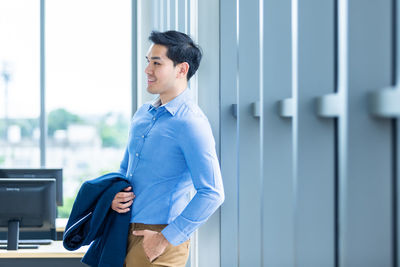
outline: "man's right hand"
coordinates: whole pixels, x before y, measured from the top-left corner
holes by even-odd
[[[132,204],[135,197],[136,196],[132,193],[134,192],[128,192],[132,189],[131,188],[130,186],[126,188],[123,190],[127,192],[120,192],[116,194],[112,202],[111,207],[113,210],[119,213],[125,213],[129,211]]]

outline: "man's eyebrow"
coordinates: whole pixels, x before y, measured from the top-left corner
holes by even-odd
[[[162,60],[161,57],[155,56],[156,57],[151,57],[150,59],[155,60]],[[149,60],[149,58],[146,56],[146,59]]]

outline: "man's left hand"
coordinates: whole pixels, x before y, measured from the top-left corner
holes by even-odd
[[[148,230],[140,230],[136,231],[133,231],[132,234],[138,236],[143,236],[143,247],[146,255],[150,262],[151,262],[161,255],[169,244],[168,240],[164,237],[162,233],[154,231]]]

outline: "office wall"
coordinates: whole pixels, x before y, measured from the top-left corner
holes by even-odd
[[[191,34],[203,47],[205,57],[198,74],[191,84],[196,99],[209,118],[217,141],[226,195],[226,199],[220,211],[195,235],[196,245],[192,252],[190,266],[397,266],[399,250],[398,239],[398,197],[399,135],[397,119],[400,115],[398,41],[398,1],[327,0],[192,1],[178,0],[163,1],[153,0],[152,27],[160,30],[177,29]]]
[[[198,0],[198,12],[197,17],[198,41],[202,48],[203,52],[203,56],[201,65],[198,71],[197,82],[198,80],[198,103],[208,118],[211,126],[216,143],[217,153],[221,161],[220,146],[221,139],[220,130],[220,71],[220,54],[219,45],[220,39],[219,18],[219,2],[214,0]],[[218,209],[198,231],[198,266],[216,267],[220,266],[220,212]]]
[[[220,17],[221,39],[221,166],[225,184],[226,200],[221,209],[221,266],[293,266],[294,260],[294,218],[292,123],[292,106],[284,106],[291,110],[280,110],[280,103],[290,103],[292,95],[291,1],[260,1],[244,2],[221,1]]]
[[[398,125],[397,119],[400,115],[400,92],[398,88],[399,1],[295,0],[234,1],[220,0],[220,20],[221,164],[227,198],[221,209],[221,266],[398,266],[398,168],[399,164]]]

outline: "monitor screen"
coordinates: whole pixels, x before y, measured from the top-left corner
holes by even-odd
[[[43,178],[52,178],[56,179],[56,196],[57,206],[63,206],[63,173],[62,169],[55,169],[41,168],[36,169],[0,169],[0,178],[20,178],[24,179]]]
[[[34,178],[25,179],[17,178],[0,178],[0,229],[7,229],[8,233],[8,245],[13,244],[18,247],[19,232],[20,228],[29,231],[54,231],[55,227],[56,211],[56,180],[53,178],[38,179]]]

